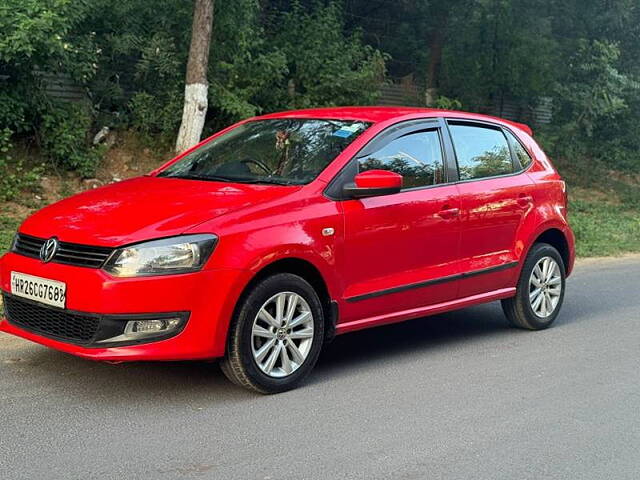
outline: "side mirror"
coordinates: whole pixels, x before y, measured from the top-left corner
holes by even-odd
[[[386,170],[370,170],[356,175],[353,183],[348,184],[344,186],[344,192],[347,197],[354,198],[361,198],[386,195],[397,193],[401,190],[403,181],[402,175]]]

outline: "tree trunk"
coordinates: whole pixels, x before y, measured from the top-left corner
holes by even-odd
[[[431,34],[429,41],[429,62],[427,70],[426,89],[426,96],[425,100],[428,107],[432,107],[434,105],[438,95],[437,94],[440,67],[442,58],[442,52],[444,41],[444,35],[446,27],[446,23],[443,21],[439,27]]]
[[[208,90],[207,73],[213,20],[214,0],[195,0],[191,41],[186,74],[185,97],[182,120],[176,144],[176,152],[180,153],[199,142],[204,125],[208,104]]]

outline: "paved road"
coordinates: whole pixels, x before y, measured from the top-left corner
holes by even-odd
[[[85,361],[0,334],[0,479],[42,478],[167,479],[187,478],[244,479],[635,479],[640,478],[640,258],[582,263],[570,281],[565,307],[553,329],[532,333],[508,329],[497,303],[337,338],[322,358],[312,379],[300,390],[269,397],[257,396],[229,385],[214,363],[104,365]]]

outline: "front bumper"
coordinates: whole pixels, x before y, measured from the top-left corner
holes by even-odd
[[[131,314],[105,315],[87,312],[78,312],[51,306],[13,295],[7,292],[2,292],[5,317],[8,322],[24,330],[43,336],[66,343],[70,343],[88,348],[105,347],[119,347],[146,343],[167,339],[177,335],[183,330],[189,317],[189,312],[161,312],[150,314]],[[153,333],[146,332],[141,335],[127,333],[126,328],[129,322],[151,321],[176,321],[171,329]]]
[[[114,322],[173,312],[188,313],[188,318],[179,332],[172,337],[158,340],[148,340],[132,344],[102,346],[93,342],[73,342],[42,334],[4,319],[0,320],[0,330],[72,354],[97,360],[116,361],[157,360],[179,360],[213,358],[224,355],[228,325],[236,302],[250,275],[248,271],[231,269],[205,270],[188,274],[137,278],[114,278],[101,270],[50,263],[43,263],[38,260],[13,253],[8,253],[0,259],[0,288],[5,292],[11,292],[10,272],[15,271],[65,282],[67,286],[67,311],[99,318],[116,329]]]

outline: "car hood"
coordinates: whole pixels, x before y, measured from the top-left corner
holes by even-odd
[[[149,239],[178,235],[199,224],[224,214],[275,200],[299,190],[300,186],[286,186],[228,183],[146,176],[123,181],[81,193],[41,209],[26,220],[19,229],[22,233],[44,238],[55,236],[66,242],[104,246],[117,246]]]

